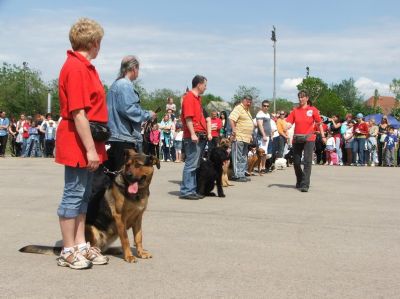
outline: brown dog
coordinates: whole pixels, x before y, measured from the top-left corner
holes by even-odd
[[[223,163],[222,182],[222,186],[224,187],[233,186],[233,184],[229,181],[229,177],[230,161],[228,160]],[[229,138],[221,138],[220,142],[219,143],[219,147],[223,148],[224,149],[230,154],[231,146],[231,142]]]
[[[106,190],[104,194],[100,194],[97,198],[92,198],[89,204],[86,220],[85,231],[86,240],[93,246],[100,248],[102,251],[106,251],[110,244],[119,237],[121,244],[125,261],[130,262],[136,262],[136,258],[132,253],[130,246],[128,235],[128,231],[131,227],[133,231],[134,240],[138,257],[146,259],[152,257],[151,253],[144,251],[142,243],[142,220],[143,214],[147,206],[149,195],[149,186],[151,182],[154,170],[153,164],[160,168],[159,160],[155,157],[137,153],[133,150],[126,150],[125,155],[125,162],[122,168]],[[59,252],[62,248],[42,246],[30,245],[20,249],[21,252],[26,252],[47,254]]]
[[[265,150],[261,148],[257,148],[255,151],[255,153],[253,155],[248,157],[248,172],[250,175],[254,175],[253,171],[254,171],[255,166],[258,166],[258,171],[260,176],[262,175],[261,170],[261,165],[262,157],[266,155],[265,152]]]

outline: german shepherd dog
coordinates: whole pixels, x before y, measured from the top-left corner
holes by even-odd
[[[224,187],[233,186],[233,184],[229,181],[229,177],[233,177],[231,176],[233,175],[228,173],[230,172],[232,173],[232,170],[230,166],[230,164],[231,166],[230,159],[225,161],[224,161],[223,165],[222,178],[222,186]],[[219,143],[219,147],[224,149],[230,157],[231,146],[231,142],[230,139],[226,138],[221,138],[220,142]]]
[[[136,258],[132,253],[128,237],[128,230],[132,228],[138,258],[147,259],[153,257],[150,253],[144,250],[142,244],[142,220],[143,214],[147,206],[149,195],[149,186],[151,182],[155,164],[159,170],[160,164],[157,158],[138,153],[130,149],[125,151],[125,163],[105,191],[90,200],[86,217],[85,234],[86,239],[91,245],[100,248],[104,253],[111,243],[119,237],[121,244],[124,258],[128,263],[136,262]],[[43,246],[29,245],[20,249],[21,252],[39,253],[46,254],[59,253],[62,248]]]
[[[248,157],[248,168],[247,172],[251,175],[255,175],[253,173],[254,169],[256,166],[258,167],[258,171],[260,176],[262,175],[261,170],[261,165],[262,157],[265,156],[266,156],[265,150],[261,148],[257,148],[253,156]]]

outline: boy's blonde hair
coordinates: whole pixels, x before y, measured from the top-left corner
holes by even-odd
[[[69,33],[69,37],[71,44],[73,50],[75,51],[82,50],[87,51],[93,48],[95,43],[100,42],[104,35],[104,31],[100,24],[93,20],[86,18],[80,18],[71,28]]]

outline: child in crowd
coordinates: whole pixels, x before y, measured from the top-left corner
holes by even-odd
[[[159,127],[157,123],[153,124],[153,125],[149,135],[150,143],[149,148],[150,146],[150,151],[149,149],[150,154],[156,156],[159,160],[159,153],[160,133]]]
[[[172,110],[172,114],[175,114],[176,110],[176,105],[175,105],[172,97],[169,97],[167,98],[166,111],[171,110]]]
[[[394,167],[394,153],[398,139],[396,134],[394,134],[394,128],[390,126],[388,128],[388,133],[385,139],[384,145],[383,149],[384,149],[386,161],[386,165],[389,167]]]
[[[176,126],[176,129],[174,135],[174,145],[176,153],[176,158],[175,162],[179,163],[180,162],[182,161],[182,147],[183,133],[182,126],[179,122]]]
[[[25,150],[24,157],[40,157],[41,155],[40,142],[39,129],[37,124],[36,121],[32,121],[31,125],[28,130],[29,136],[27,142],[27,144]]]
[[[325,165],[334,165],[333,157],[336,149],[336,144],[335,139],[330,131],[329,133],[328,131],[327,138],[325,151],[326,157],[326,161]]]
[[[343,136],[344,137],[346,154],[346,165],[353,165],[353,157],[352,152],[354,136],[353,128],[354,126],[354,122],[353,120],[349,120],[346,125],[346,129]]]
[[[49,120],[45,130],[45,143],[46,157],[54,157],[53,152],[54,152],[55,142],[56,130],[55,125],[53,120]]]

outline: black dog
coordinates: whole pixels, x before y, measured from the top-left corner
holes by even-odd
[[[286,158],[287,163],[287,167],[288,167],[293,164],[293,159],[294,161],[293,154],[293,147],[290,147],[288,153],[285,155],[284,156],[285,160]]]
[[[226,150],[220,147],[216,147],[211,150],[209,154],[209,158],[206,160],[201,160],[200,165],[196,172],[197,178],[197,193],[201,195],[208,196],[216,196],[216,194],[212,191],[216,184],[217,188],[218,197],[225,197],[222,186],[222,181],[223,163],[228,160],[229,160],[229,156]]]

